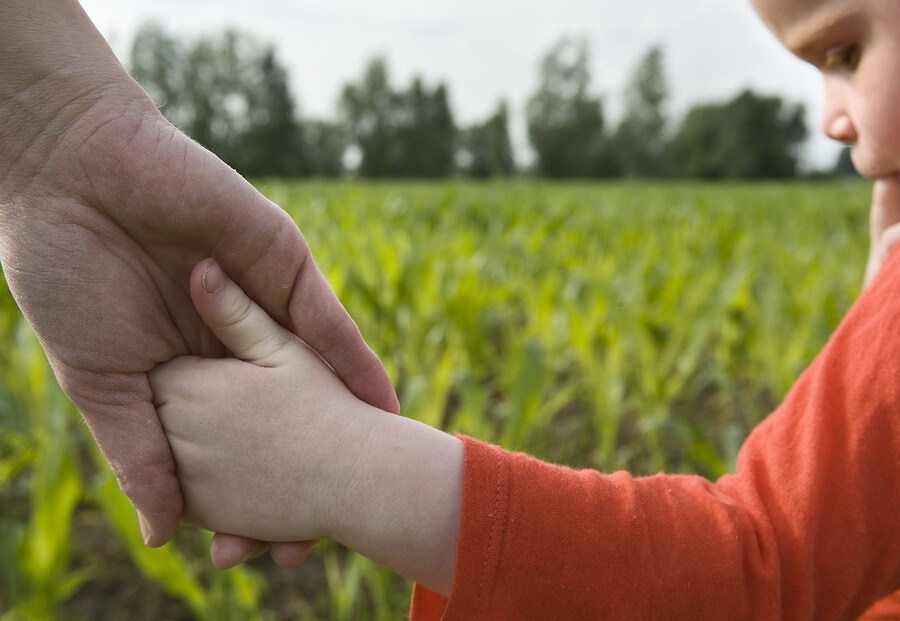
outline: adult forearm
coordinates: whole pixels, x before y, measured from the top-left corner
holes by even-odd
[[[75,0],[3,0],[0,6],[0,146],[0,189],[20,165],[30,169],[19,174],[30,174],[40,159],[52,150],[60,135],[111,88],[122,86],[137,98],[142,97],[142,92],[131,80],[101,35]]]

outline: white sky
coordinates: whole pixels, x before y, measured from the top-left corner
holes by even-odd
[[[538,3],[528,0],[255,0],[82,0],[83,6],[124,62],[137,25],[152,18],[173,32],[187,35],[220,31],[225,26],[238,28],[274,45],[291,74],[291,86],[304,117],[332,118],[341,86],[360,77],[366,62],[376,54],[386,55],[394,86],[405,87],[413,75],[421,75],[429,85],[441,80],[449,86],[452,106],[458,125],[483,120],[495,109],[498,99],[507,98],[514,116],[514,141],[523,143],[522,109],[536,86],[538,60],[562,35],[587,36],[591,46],[594,90],[605,96],[607,115],[616,118],[622,91],[639,58],[654,44],[663,45],[671,91],[670,114],[677,120],[694,103],[728,100],[745,87],[805,104],[811,135],[805,157],[811,165],[831,166],[839,148],[820,135],[820,84],[816,72],[782,50],[751,10],[748,0],[559,0]]]

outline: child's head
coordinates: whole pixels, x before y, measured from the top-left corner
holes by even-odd
[[[896,0],[751,0],[758,14],[783,45],[795,55],[817,67],[823,75],[825,96],[822,129],[832,139],[852,145],[854,164],[867,177],[880,178],[900,173],[900,3]]]

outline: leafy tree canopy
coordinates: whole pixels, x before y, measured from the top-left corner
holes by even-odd
[[[663,50],[656,45],[642,57],[627,87],[625,94],[625,113],[613,139],[613,149],[622,174],[629,177],[656,177],[662,175],[662,154],[667,141],[667,120],[665,107],[669,96],[669,88],[664,69]]]
[[[286,72],[272,47],[263,45],[248,35],[231,30],[188,43],[165,32],[159,25],[151,23],[140,28],[133,43],[131,57],[131,74],[143,85],[170,121],[244,174],[292,176],[306,173],[307,165],[303,154],[301,128],[296,119],[295,103],[289,89]]]
[[[667,161],[669,169],[674,176],[711,179],[749,179],[794,177],[797,173],[799,147],[807,136],[804,106],[787,104],[779,97],[758,95],[747,89],[730,101],[723,104],[711,104],[696,106],[689,111],[667,149]]]
[[[508,177],[515,173],[516,167],[509,132],[509,118],[508,107],[505,101],[501,101],[496,110],[485,122],[473,125],[461,133],[460,139],[459,166],[462,172],[469,176],[479,178]]]
[[[562,38],[540,61],[538,89],[527,102],[526,113],[529,140],[536,156],[536,166],[539,173],[552,178],[577,177],[594,177],[608,172],[603,107],[601,99],[590,94],[591,76],[587,40]]]
[[[342,121],[351,139],[359,148],[361,157],[358,173],[366,177],[440,177],[449,175],[453,170],[456,136],[456,129],[449,103],[447,89],[442,83],[430,88],[417,76],[406,91],[394,90],[391,84],[386,59],[376,57],[368,65],[359,83],[346,85],[342,92],[339,105]]]

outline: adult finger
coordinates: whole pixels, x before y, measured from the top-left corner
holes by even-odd
[[[289,302],[290,317],[298,335],[328,363],[345,384],[358,398],[385,411],[399,413],[400,406],[390,379],[379,358],[366,344],[356,324],[338,300],[311,257],[303,265],[298,274]]]
[[[179,217],[191,219],[182,227],[189,231],[202,231],[206,238],[218,240],[210,248],[210,254],[240,287],[271,316],[295,333],[331,367],[351,392],[363,401],[387,411],[399,412],[399,403],[391,381],[379,358],[368,346],[355,323],[341,303],[317,266],[308,246],[296,224],[281,208],[260,196],[252,186],[238,176],[232,174],[218,177],[215,185],[189,184],[188,192],[204,192],[190,204],[207,205],[187,215],[179,212]]]

